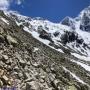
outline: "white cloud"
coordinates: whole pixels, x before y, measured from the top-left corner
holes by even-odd
[[[12,2],[18,5],[21,5],[24,0],[0,0],[0,10],[6,10],[10,9],[10,4],[11,6]]]
[[[24,0],[18,0],[15,2],[19,5],[23,3],[21,2]]]
[[[0,0],[0,9],[3,10],[7,10],[9,8],[11,0]]]

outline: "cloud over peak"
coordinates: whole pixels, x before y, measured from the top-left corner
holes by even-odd
[[[18,5],[21,5],[24,0],[0,0],[0,10],[9,10],[12,3],[14,3]]]
[[[9,8],[10,4],[11,1],[7,0],[0,0],[0,9],[3,10],[7,10]]]

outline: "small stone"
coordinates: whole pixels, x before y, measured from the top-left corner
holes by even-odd
[[[0,43],[2,43],[6,40],[5,39],[1,34],[0,36]]]
[[[26,90],[41,90],[40,87],[39,83],[35,81],[31,81],[33,82],[28,82],[26,85]]]
[[[23,75],[24,74],[20,73],[18,74],[21,79],[23,76]]]
[[[0,69],[0,77],[4,74],[4,70]]]
[[[17,43],[16,39],[12,37],[9,35],[8,36],[7,34],[6,39],[8,43],[13,45],[17,45]]]
[[[24,67],[25,69],[26,64],[22,59],[20,62],[19,62],[23,69]]]
[[[14,81],[12,77],[11,79],[8,80],[8,84],[11,85],[12,85]]]
[[[34,48],[33,52],[36,52],[40,49],[36,47],[35,47]]]
[[[6,82],[8,79],[8,77],[4,75],[2,77]]]
[[[43,83],[45,82],[45,76],[41,76],[40,78],[40,82]]]
[[[3,62],[4,60],[5,62],[9,59],[7,55],[2,55]]]
[[[0,34],[3,34],[4,32],[3,28],[1,26],[0,28]]]
[[[77,88],[73,85],[72,86],[68,86],[70,87],[66,90],[77,90]]]
[[[0,79],[0,87],[3,86],[3,83]]]
[[[41,78],[40,81],[40,83],[44,83],[45,81],[45,80]]]
[[[16,56],[19,61],[20,67],[21,65],[23,69],[24,67],[25,69],[26,63],[17,52],[16,55]]]

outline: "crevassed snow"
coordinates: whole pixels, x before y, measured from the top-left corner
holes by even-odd
[[[83,81],[73,73],[64,67],[63,68],[65,71],[70,73],[73,77],[74,78],[78,81],[83,84],[87,84]]]
[[[1,20],[5,22],[5,23],[9,25],[9,22],[4,18],[0,18]]]

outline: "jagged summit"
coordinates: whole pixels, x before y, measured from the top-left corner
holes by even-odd
[[[71,27],[71,29],[75,30],[76,29],[75,26],[75,20],[72,18],[67,16],[67,17],[64,18],[61,22],[61,24]]]
[[[79,16],[80,20],[80,29],[86,31],[90,31],[90,5],[87,9],[86,7],[83,11],[82,10]]]

